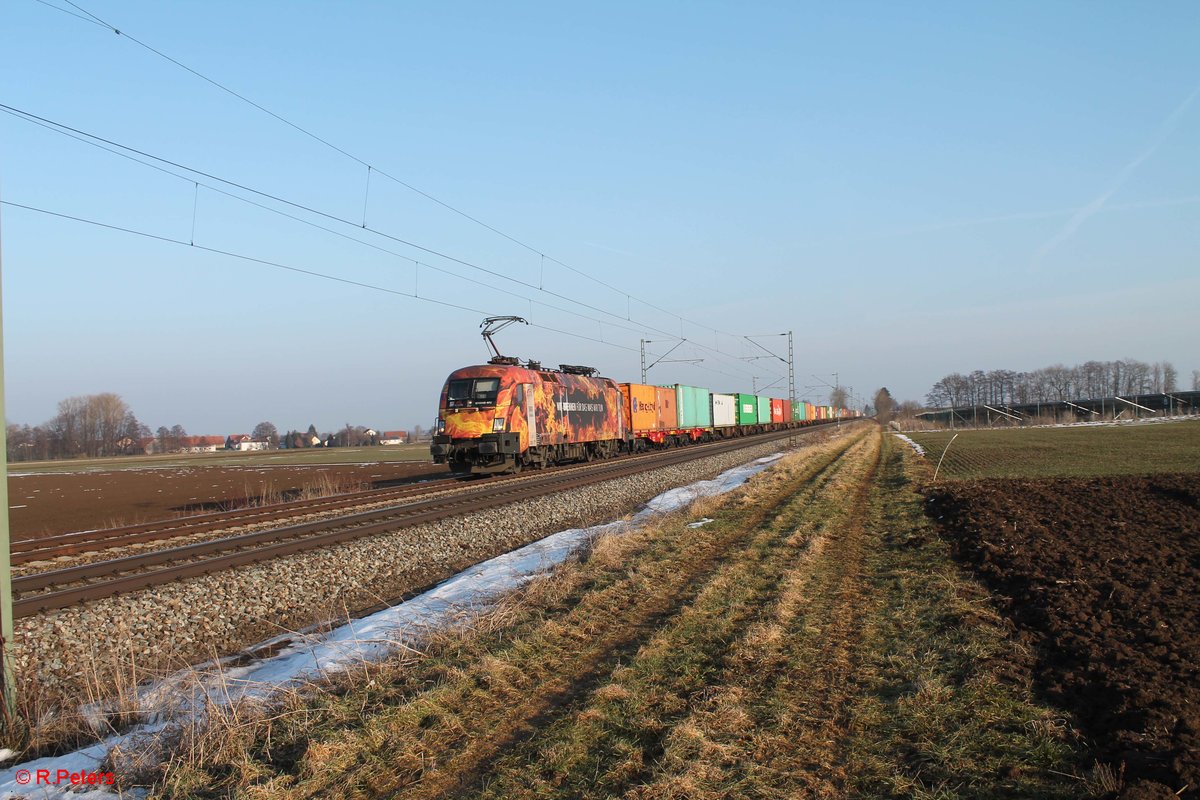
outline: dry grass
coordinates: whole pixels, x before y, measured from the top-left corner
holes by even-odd
[[[879,610],[867,616],[860,646],[862,655],[854,678],[861,687],[852,701],[844,746],[854,776],[853,793],[869,797],[1077,797],[1087,793],[1077,771],[1073,732],[1056,711],[1039,705],[1032,697],[1029,671],[1030,655],[1007,636],[1007,627],[982,587],[957,568],[926,518],[903,464],[911,451],[889,439],[877,487],[871,498],[870,525],[877,531],[878,545],[867,558],[867,587]]]
[[[621,536],[603,537],[592,544],[583,560],[532,582],[471,626],[460,626],[426,642],[422,655],[403,664],[374,667],[369,682],[360,676],[346,693],[327,691],[313,702],[312,718],[302,727],[289,720],[275,727],[269,749],[261,737],[241,756],[207,764],[208,785],[228,788],[262,784],[264,764],[271,766],[266,785],[297,795],[345,794],[367,783],[372,771],[387,773],[385,784],[370,780],[383,793],[410,784],[410,790],[433,796],[497,753],[523,726],[604,674],[654,628],[652,620],[678,605],[679,591],[715,565],[715,558],[740,531],[716,524],[690,530],[684,524],[698,515],[712,516],[723,502],[714,498],[659,525]],[[172,764],[163,791],[170,796],[187,796],[197,773],[192,762]],[[303,752],[303,758],[287,762],[272,755],[275,751]],[[809,454],[808,459],[831,459],[835,444]],[[190,777],[184,784],[173,778],[176,769]]]

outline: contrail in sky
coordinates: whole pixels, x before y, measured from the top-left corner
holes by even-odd
[[[867,237],[872,239],[893,238],[1008,222],[1049,219],[1072,216],[1080,213],[1085,209],[1081,207],[1037,212],[1021,212],[932,223],[905,228],[881,231]],[[1108,212],[1187,205],[1200,203],[1200,194],[1173,198],[1154,199],[1127,203],[1105,205],[1102,211]]]
[[[1151,156],[1176,128],[1180,119],[1200,93],[1199,85],[1187,97],[1163,122],[1147,147],[1136,157],[1122,168],[1107,189],[1082,208],[1075,212],[1063,228],[1046,242],[1035,252],[1030,265],[1030,271],[1037,269],[1046,255],[1056,247],[1074,235],[1084,222],[1101,210],[1114,193],[1118,191],[1138,167]]]

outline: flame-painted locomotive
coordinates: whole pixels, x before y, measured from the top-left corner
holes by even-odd
[[[557,371],[506,364],[489,364],[462,368],[452,373],[443,387],[432,451],[435,463],[447,463],[453,472],[495,473],[516,471],[570,461],[582,461],[613,456],[627,447],[627,431],[620,389],[613,380],[594,376],[589,368],[562,366]]]
[[[719,394],[700,387],[618,384],[588,367],[561,365],[558,370],[543,369],[540,364],[498,354],[490,334],[514,322],[525,322],[520,317],[496,317],[485,319],[483,335],[494,355],[488,364],[466,367],[451,373],[442,390],[431,452],[435,463],[446,463],[453,473],[492,474],[613,456],[622,453],[798,427],[855,415],[842,409],[745,394]]]

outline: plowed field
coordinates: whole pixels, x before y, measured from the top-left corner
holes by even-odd
[[[1011,619],[1036,653],[1034,683],[1051,703],[1073,713],[1096,759],[1124,783],[1123,797],[1200,797],[1200,564],[1200,474],[1086,479],[976,481],[950,484],[929,494],[929,509],[954,544],[957,556],[974,568],[1008,610]]]

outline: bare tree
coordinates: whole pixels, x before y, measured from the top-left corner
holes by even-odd
[[[847,392],[845,388],[838,386],[831,390],[829,398],[829,405],[837,409],[844,408],[847,406],[848,398]]]
[[[184,449],[187,443],[187,439],[188,435],[181,424],[174,424],[169,431],[169,438],[170,446],[169,451],[178,451]]]
[[[127,417],[131,416],[128,405],[117,395],[110,392],[94,395],[71,397],[59,402],[57,415],[48,425],[56,441],[56,455],[67,457],[83,455],[91,457],[117,454],[124,451],[122,443],[129,433]],[[134,433],[140,433],[140,427],[134,418]]]
[[[1178,390],[1178,373],[1175,367],[1169,362],[1163,362],[1162,367],[1163,384],[1162,391],[1166,393],[1171,393]]]
[[[882,387],[874,394],[873,404],[875,408],[876,417],[879,422],[886,425],[893,418],[895,409],[895,402],[889,391],[886,387]]]
[[[1200,369],[1192,370],[1192,391],[1200,391]]]
[[[251,437],[256,440],[266,440],[271,448],[276,448],[279,444],[279,436],[277,428],[272,423],[263,421],[257,424],[251,433]]]

